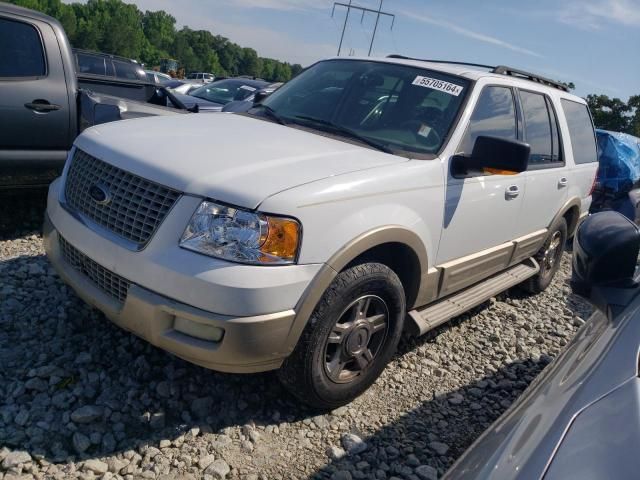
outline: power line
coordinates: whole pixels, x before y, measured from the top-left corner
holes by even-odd
[[[387,16],[392,18],[391,30],[392,30],[395,22],[395,15],[388,12],[382,11],[383,0],[380,0],[379,8],[376,10],[364,7],[353,5],[352,0],[349,0],[348,4],[340,2],[335,2],[333,6],[332,17],[334,16],[336,7],[345,7],[347,10],[341,36],[338,48],[338,56],[340,56],[344,37],[351,9],[362,11],[362,18],[364,18],[365,13],[376,13],[376,20],[374,30],[372,36],[368,54],[370,57],[371,54],[380,17],[381,16]]]

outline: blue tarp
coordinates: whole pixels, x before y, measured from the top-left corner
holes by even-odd
[[[625,193],[635,188],[640,180],[640,138],[626,134],[601,130],[596,130],[599,150],[599,160],[598,189],[605,192],[618,193]]]

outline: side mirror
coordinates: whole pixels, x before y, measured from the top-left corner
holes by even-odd
[[[505,175],[511,175],[527,171],[530,153],[530,145],[520,141],[488,136],[480,136],[476,139],[471,156],[454,156],[452,164],[452,173],[456,176],[463,176],[475,173],[489,173]]]
[[[607,211],[593,214],[583,222],[574,238],[573,269],[571,284],[573,292],[588,299],[599,309],[606,312],[612,305],[624,306],[635,295],[638,286],[635,275],[640,251],[640,230],[637,225],[618,212]]]
[[[260,90],[255,93],[253,103],[254,101],[254,104],[260,103],[269,96],[272,92],[263,90]]]

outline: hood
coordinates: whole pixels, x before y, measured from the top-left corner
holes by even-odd
[[[222,112],[240,112],[244,113],[251,109],[254,105],[253,100],[249,101],[245,100],[234,101],[230,102],[223,107]]]
[[[75,145],[91,155],[125,170],[180,191],[254,209],[267,197],[294,187],[329,177],[406,161],[407,159],[298,129],[242,115],[230,114],[162,116],[109,123],[90,128],[76,139]]]
[[[221,111],[224,105],[219,103],[213,102],[203,99],[189,95],[173,92],[174,96],[184,104],[188,108],[190,108],[197,104],[201,110],[212,111]]]

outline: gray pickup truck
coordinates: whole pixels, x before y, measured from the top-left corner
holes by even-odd
[[[135,117],[185,113],[184,106],[167,90],[145,82],[106,78],[94,75],[77,75],[75,58],[64,30],[58,21],[51,17],[31,10],[0,2],[0,190],[45,186],[61,172],[68,151],[77,135],[87,127],[101,123]]]

